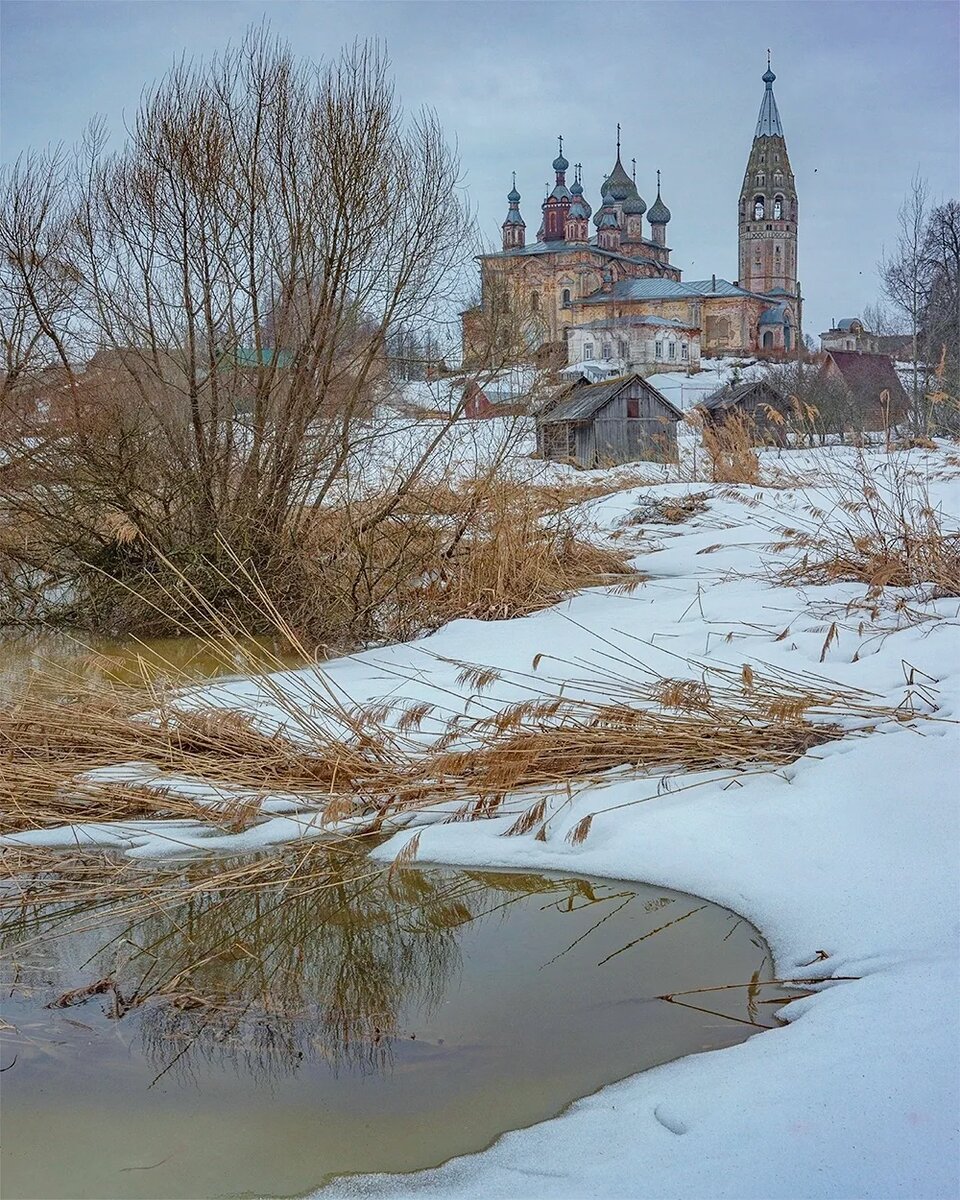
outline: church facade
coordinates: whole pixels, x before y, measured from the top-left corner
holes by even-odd
[[[569,163],[561,145],[552,165],[556,183],[541,205],[541,222],[535,241],[528,243],[515,177],[502,230],[502,250],[480,256],[481,303],[462,314],[464,363],[492,357],[496,339],[490,335],[494,310],[510,314],[510,326],[529,358],[553,350],[573,363],[591,355],[622,359],[625,368],[643,373],[696,364],[700,354],[790,352],[800,336],[801,298],[797,278],[797,195],[773,88],[775,77],[768,62],[760,110],[739,200],[739,279],[682,280],[680,269],[672,264],[666,229],[673,216],[662,198],[658,171],[656,201],[648,208],[637,188],[635,159],[631,175],[622,164],[618,125],[616,162],[600,189],[600,204],[595,214],[586,198],[579,163],[568,186]]]

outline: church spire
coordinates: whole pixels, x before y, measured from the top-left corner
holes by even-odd
[[[770,52],[768,48],[767,55],[767,69],[761,78],[765,84],[765,91],[762,100],[755,134],[755,138],[776,136],[783,137],[783,131],[777,106],[773,91],[773,83],[776,77],[771,68],[770,61]]]
[[[765,329],[758,333],[759,348],[792,350],[799,323],[799,304],[797,280],[798,208],[796,186],[773,88],[775,78],[768,51],[767,68],[762,77],[764,88],[757,124],[743,180],[739,204],[739,284],[746,290],[770,297],[775,303],[764,312],[782,317],[776,329]]]
[[[516,172],[512,174],[512,187],[507,196],[509,206],[507,215],[502,225],[503,241],[503,250],[522,248],[525,243],[525,225],[519,210],[519,204],[521,197],[516,187]]]

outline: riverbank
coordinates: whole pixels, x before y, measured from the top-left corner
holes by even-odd
[[[960,599],[921,580],[894,587],[810,571],[817,530],[857,522],[870,505],[870,494],[836,493],[865,469],[870,489],[914,489],[950,536],[960,512],[960,463],[952,446],[932,450],[763,452],[766,487],[665,483],[617,492],[584,504],[598,538],[628,551],[646,579],[633,589],[593,589],[531,616],[505,621],[454,621],[425,639],[369,651],[263,681],[233,681],[192,692],[190,707],[239,709],[267,729],[290,728],[291,714],[277,696],[335,694],[356,713],[429,707],[421,732],[424,745],[457,720],[468,740],[471,720],[505,712],[526,699],[585,691],[618,703],[625,679],[681,680],[672,703],[689,704],[711,672],[733,673],[747,695],[760,677],[861,694],[875,718],[842,718],[844,736],[813,746],[791,763],[684,772],[671,765],[610,771],[609,776],[550,791],[536,820],[518,834],[514,823],[534,797],[515,797],[480,820],[430,824],[434,809],[378,849],[380,857],[478,866],[546,869],[647,881],[704,896],[742,914],[760,929],[773,949],[778,977],[807,982],[811,994],[786,1006],[787,1026],[718,1053],[696,1055],[604,1089],[553,1120],[503,1137],[488,1150],[421,1175],[343,1179],[322,1195],[563,1197],[905,1197],[935,1200],[956,1191],[957,1033],[957,722],[960,717]],[[85,834],[136,855],[250,848],[276,839],[298,841],[330,835],[323,820],[270,817],[265,797],[262,823],[234,836],[201,821],[177,825],[165,848],[161,833],[118,822]],[[699,499],[678,523],[663,516],[695,494]],[[860,545],[871,555],[881,538]]]

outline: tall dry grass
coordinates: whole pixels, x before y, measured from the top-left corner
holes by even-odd
[[[873,466],[861,452],[851,460],[838,462],[824,456],[817,486],[822,495],[792,526],[779,529],[782,539],[774,549],[797,551],[788,566],[776,570],[779,577],[791,585],[854,582],[864,584],[872,596],[888,587],[922,591],[933,598],[960,596],[960,526],[934,504],[927,483],[905,456],[891,455]]]

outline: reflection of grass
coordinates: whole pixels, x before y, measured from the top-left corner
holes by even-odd
[[[475,873],[376,868],[355,849],[315,851],[311,865],[293,873],[288,853],[285,877],[277,875],[271,887],[219,889],[223,869],[206,868],[210,890],[199,890],[204,871],[164,872],[162,900],[130,910],[122,901],[88,907],[44,907],[12,916],[2,933],[6,958],[26,962],[62,943],[71,957],[85,953],[84,974],[96,980],[99,990],[77,988],[59,998],[67,1006],[112,991],[114,1017],[138,1011],[144,1047],[161,1071],[185,1069],[198,1058],[239,1065],[254,1075],[291,1072],[305,1059],[320,1058],[335,1069],[378,1070],[386,1067],[405,1012],[429,1013],[438,1004],[459,966],[458,929],[537,893],[558,898],[558,903],[583,895],[583,881],[554,880],[535,875],[502,873],[493,878]]]

